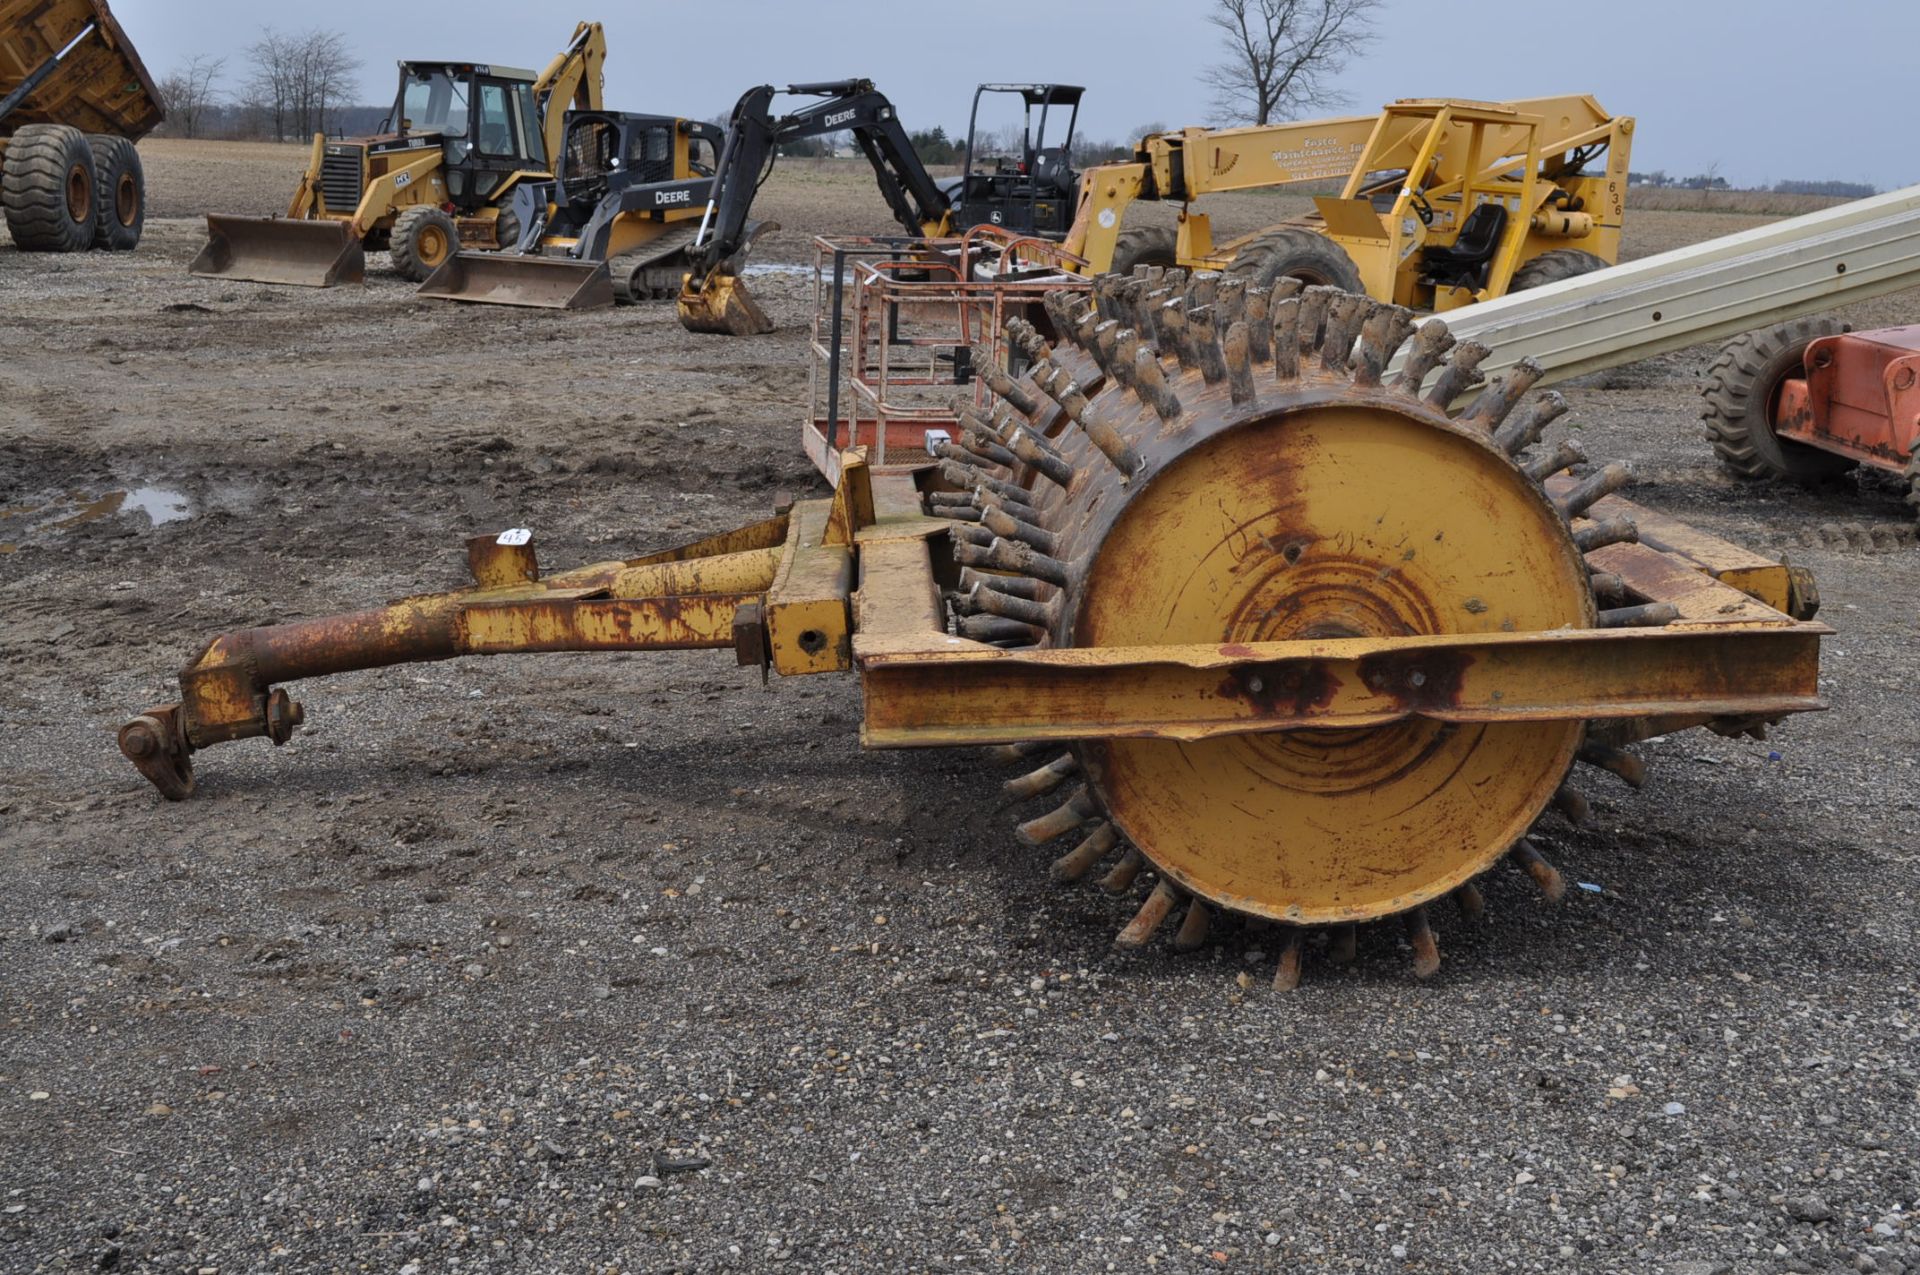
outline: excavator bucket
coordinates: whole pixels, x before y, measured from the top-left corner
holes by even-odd
[[[758,335],[774,331],[774,324],[754,299],[742,278],[736,275],[716,272],[707,281],[704,287],[693,287],[690,276],[684,281],[677,304],[678,314],[682,326],[689,331],[737,336]]]
[[[575,310],[613,307],[616,296],[606,263],[505,252],[459,252],[448,258],[419,288],[416,295],[457,301],[535,308]]]
[[[208,242],[189,269],[194,276],[298,286],[330,287],[343,283],[364,283],[365,247],[344,221],[208,215]]]

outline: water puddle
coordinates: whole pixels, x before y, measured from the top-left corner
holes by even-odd
[[[0,532],[10,533],[8,540],[0,541],[0,554],[10,554],[48,533],[55,533],[113,517],[143,515],[151,528],[188,519],[192,513],[191,503],[182,492],[158,486],[137,486],[94,494],[79,490],[68,491],[63,497],[32,505],[0,509]]]

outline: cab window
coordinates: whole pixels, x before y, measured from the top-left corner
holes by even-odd
[[[437,132],[458,136],[465,135],[468,109],[467,83],[438,70],[408,77],[403,96],[402,114],[412,131]]]
[[[518,131],[521,138],[521,154],[536,166],[545,166],[546,158],[540,120],[531,84],[521,84],[515,89],[514,106]]]
[[[476,145],[482,153],[497,156],[512,156],[516,154],[513,117],[507,86],[500,83],[481,83],[478,96],[477,129]]]

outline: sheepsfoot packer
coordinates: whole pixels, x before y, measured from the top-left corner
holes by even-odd
[[[971,746],[1019,768],[1004,792],[1035,805],[1016,835],[1052,851],[1056,881],[1092,880],[1133,902],[1118,944],[1139,948],[1164,928],[1177,950],[1198,947],[1224,918],[1278,928],[1276,986],[1297,983],[1305,958],[1351,959],[1357,923],[1400,918],[1419,976],[1438,969],[1437,902],[1479,915],[1477,876],[1510,862],[1558,899],[1563,880],[1529,835],[1538,820],[1583,818],[1582,775],[1602,769],[1637,787],[1645,776],[1633,743],[1688,727],[1755,735],[1788,714],[1821,708],[1812,578],[1627,502],[1625,466],[1592,464],[1554,426],[1566,403],[1552,391],[1529,396],[1540,367],[1524,359],[1455,409],[1489,351],[1401,308],[1333,290],[1147,268],[1046,299],[1048,334],[1013,319],[1003,361],[981,350],[972,362],[994,394],[957,405],[961,428],[915,471],[875,472],[858,452],[842,455],[836,492],[755,524],[647,557],[543,575],[525,531],[469,541],[473,587],[343,616],[245,630],[215,638],[181,674],[181,701],[147,710],[120,730],[122,751],[170,799],[192,793],[194,752],[251,736],[287,743],[303,719],[284,685],[327,673],[467,655],[555,651],[713,649],[787,676],[853,671],[864,692],[862,740],[869,747]]]

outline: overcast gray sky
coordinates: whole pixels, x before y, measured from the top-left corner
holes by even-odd
[[[245,49],[267,21],[291,31],[321,25],[347,33],[362,57],[361,99],[389,101],[396,61],[407,56],[542,66],[581,19],[599,18],[609,29],[608,100],[616,108],[705,118],[723,112],[753,83],[870,77],[896,102],[908,127],[964,128],[972,86],[980,80],[1054,80],[1089,86],[1080,127],[1091,138],[1120,137],[1156,120],[1173,127],[1211,122],[1208,93],[1197,76],[1215,54],[1217,33],[1203,21],[1207,0],[1059,0],[972,5],[844,0],[726,0],[527,3],[523,0],[458,0],[437,4],[360,0],[295,5],[244,0],[113,0],[113,8],[157,77],[196,51],[227,56],[229,81],[244,77]],[[1528,0],[1386,0],[1376,47],[1340,79],[1356,110],[1370,111],[1393,97],[1455,96],[1491,99],[1587,91],[1614,112],[1638,117],[1632,166],[1689,175],[1712,166],[1738,186],[1795,178],[1864,181],[1885,189],[1920,182],[1910,67],[1920,40],[1920,2],[1906,0],[1621,0],[1565,5]]]

